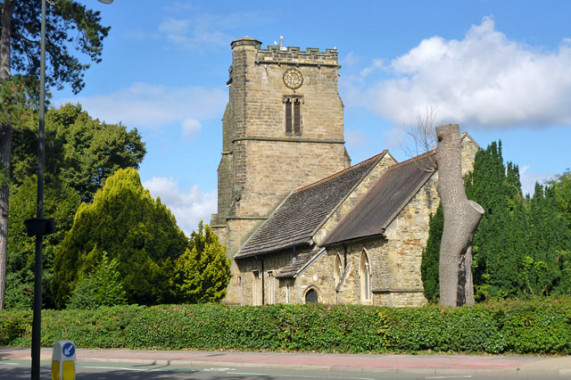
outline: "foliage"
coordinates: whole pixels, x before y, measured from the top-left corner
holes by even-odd
[[[129,168],[117,170],[114,175],[108,178],[103,188],[96,193],[93,203],[82,203],[76,214],[72,228],[60,246],[55,258],[54,275],[51,285],[57,307],[63,308],[81,276],[92,271],[104,252],[108,253],[110,259],[116,260],[129,303],[154,304],[172,301],[173,295],[169,287],[169,277],[173,270],[175,261],[184,251],[188,245],[187,239],[177,226],[174,216],[159,199],[154,200],[146,189],[142,187],[139,176],[136,170]]]
[[[197,232],[192,232],[189,246],[184,253],[175,262],[174,272],[171,283],[176,293],[176,300],[191,303],[199,303],[218,302],[225,296],[228,283],[230,279],[230,269],[231,261],[225,256],[225,248],[220,242],[208,224],[204,225],[201,221]]]
[[[501,143],[492,142],[485,150],[480,150],[476,155],[473,172],[468,174],[465,179],[467,197],[477,202],[484,208],[485,212],[474,238],[473,250],[474,256],[473,267],[475,294],[478,301],[506,298],[525,298],[530,296],[571,293],[571,233],[566,224],[565,214],[561,205],[565,205],[566,194],[565,187],[566,175],[560,177],[560,181],[544,186],[537,184],[533,197],[523,198],[518,167],[510,162],[504,165]],[[438,255],[431,254],[434,240],[441,234],[442,227],[435,223],[431,223],[427,248],[423,260],[423,267],[429,268],[438,262]],[[425,271],[422,276],[428,299],[435,293],[433,282],[437,281],[435,275]]]
[[[507,301],[479,304],[473,307],[447,308],[435,305],[418,308],[389,308],[358,305],[326,305],[316,304],[298,305],[232,306],[216,304],[106,307],[89,310],[46,310],[43,315],[42,344],[51,347],[57,340],[71,339],[80,347],[94,348],[233,350],[333,352],[364,353],[415,353],[425,351],[445,352],[535,354],[559,354],[566,355],[571,353],[571,298],[544,298],[527,301]],[[31,311],[0,312],[0,344],[23,346],[29,345],[31,332],[28,324],[31,319]]]
[[[92,118],[81,106],[68,103],[57,109],[50,109],[46,114],[46,185],[50,186],[55,182],[64,182],[79,193],[83,201],[91,201],[95,192],[103,186],[106,178],[120,168],[138,168],[146,152],[145,146],[136,128],[129,131],[122,124],[108,124]],[[12,180],[17,185],[36,173],[37,163],[37,130],[38,120],[34,117],[20,128],[15,128],[13,134]]]
[[[556,177],[556,179],[548,182],[549,186],[553,187],[555,192],[555,196],[558,208],[563,215],[567,219],[568,227],[571,231],[571,171],[568,169],[562,174]]]
[[[432,303],[437,303],[439,298],[439,268],[440,246],[442,235],[444,219],[442,206],[440,204],[435,214],[430,216],[429,227],[429,236],[426,247],[423,251],[422,255],[421,270],[421,277],[423,284],[424,295],[427,300]]]
[[[48,87],[62,88],[64,83],[69,83],[74,93],[78,93],[84,86],[84,72],[90,65],[83,63],[74,54],[86,55],[93,62],[100,62],[104,38],[108,35],[110,27],[104,27],[100,24],[101,20],[100,13],[88,9],[77,1],[69,0],[59,0],[46,8],[46,59],[47,63],[46,80]],[[40,63],[40,41],[41,0],[29,0],[27,1],[16,1],[12,17],[12,37],[10,41],[11,68],[13,72],[39,77]]]
[[[33,110],[37,108],[37,103],[38,99],[37,94],[39,84],[37,78],[28,76],[16,75],[9,79],[0,82],[0,124],[21,125],[27,121],[31,115]]]
[[[118,264],[115,259],[109,260],[105,251],[94,272],[85,274],[79,281],[73,292],[67,307],[78,309],[91,309],[103,306],[125,305],[127,303],[126,294],[120,279],[121,275],[117,269]]]
[[[35,239],[27,235],[24,225],[24,220],[35,217],[36,212],[37,181],[35,175],[25,179],[21,185],[12,187],[9,221],[8,246],[8,266],[7,271],[9,275],[7,283],[7,291],[21,283],[25,288],[33,289],[33,275],[35,244]],[[44,214],[56,218],[56,233],[44,236],[43,263],[43,294],[42,298],[44,307],[53,307],[54,303],[50,288],[49,282],[53,273],[53,265],[57,248],[72,225],[75,212],[80,203],[80,198],[78,192],[63,183],[55,182],[50,186],[45,188],[44,199]],[[31,306],[32,292],[18,293],[24,295],[30,299],[24,302]],[[11,307],[7,302],[6,307]]]
[[[5,296],[5,309],[29,310],[32,308],[33,288],[33,282],[24,282],[19,273],[7,273],[6,280],[7,286]]]
[[[82,200],[86,201],[91,200],[96,190],[100,188],[108,176],[117,169],[129,167],[137,168],[145,153],[145,147],[136,129],[129,131],[122,125],[107,124],[93,119],[78,105],[67,104],[57,109],[50,109],[46,115],[46,147],[47,154],[45,178],[44,211],[45,216],[56,218],[56,233],[44,237],[44,287],[43,299],[44,307],[54,307],[49,281],[53,273],[53,265],[55,254],[66,233],[72,228],[74,216]],[[33,287],[34,238],[27,237],[23,221],[36,216],[36,179],[35,174],[37,162],[37,117],[30,117],[20,126],[14,128],[13,134],[12,177],[8,239],[8,273],[13,273],[12,280],[18,282],[13,285],[7,282],[7,290],[21,282],[28,287]]]

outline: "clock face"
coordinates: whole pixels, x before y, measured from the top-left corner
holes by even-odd
[[[301,87],[303,83],[303,76],[301,72],[299,70],[295,69],[289,69],[284,73],[283,78],[284,84],[288,87],[292,89],[296,89]]]

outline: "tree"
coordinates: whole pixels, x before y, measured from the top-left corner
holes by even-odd
[[[99,12],[93,12],[74,0],[58,0],[52,7],[48,7],[46,18],[47,85],[62,88],[65,83],[69,83],[75,94],[84,87],[83,73],[90,66],[83,63],[68,50],[73,43],[77,52],[88,57],[91,61],[99,62],[102,50],[102,41],[107,35],[110,28],[101,26]],[[6,87],[17,88],[10,83],[12,71],[33,78],[39,77],[40,63],[40,36],[41,0],[20,1],[12,0],[5,0],[0,3],[0,90],[3,94]],[[12,142],[12,123],[2,116],[0,120],[0,180],[0,309],[3,309],[4,301],[8,224],[9,220],[9,182],[11,170]]]
[[[421,270],[421,277],[423,284],[423,290],[425,298],[432,303],[437,303],[439,299],[439,267],[440,247],[442,236],[443,225],[444,223],[442,206],[440,204],[435,214],[430,216],[429,227],[429,235],[426,247],[423,251],[422,255]]]
[[[12,186],[10,219],[8,239],[8,260],[7,273],[13,281],[17,279],[14,283],[7,281],[6,287],[7,291],[21,284],[31,289],[33,288],[33,274],[35,243],[35,239],[28,236],[24,227],[24,220],[34,217],[36,211],[35,206],[37,190],[36,176],[29,176],[22,184]],[[50,291],[50,280],[53,273],[53,265],[56,252],[65,235],[71,228],[75,213],[81,202],[80,194],[74,189],[63,182],[55,181],[45,188],[45,197],[44,208],[46,212],[57,220],[57,227],[55,233],[45,236],[46,245],[43,256],[43,272],[42,281],[43,295],[42,299],[44,307],[54,308],[53,296]],[[33,294],[27,292],[24,294],[30,297],[30,305]]]
[[[567,220],[569,228],[571,232],[571,172],[568,168],[564,173],[556,177],[556,179],[548,182],[548,184],[554,188],[555,192],[555,196],[557,203],[558,208]]]
[[[518,297],[521,293],[525,279],[520,269],[528,238],[527,214],[523,200],[518,166],[508,162],[505,166],[502,154],[502,141],[491,143],[485,150],[481,150],[476,154],[473,172],[466,177],[466,192],[469,198],[479,203],[484,208],[485,213],[474,238],[474,278],[477,300],[495,298]]]
[[[440,294],[440,304],[447,306],[458,306],[466,304],[470,305],[474,303],[472,272],[472,244],[474,234],[484,211],[478,203],[467,199],[462,180],[461,165],[461,142],[458,124],[447,124],[436,127],[438,146],[436,154],[436,161],[438,168],[438,177],[437,190],[439,194],[443,211],[444,223],[440,251],[439,272]]]
[[[480,204],[486,211],[473,238],[473,275],[476,300],[481,301],[489,299],[522,298],[532,295],[567,294],[571,291],[571,238],[562,216],[557,210],[556,196],[552,185],[545,187],[538,184],[533,198],[525,199],[522,195],[518,166],[510,162],[504,164],[501,142],[493,142],[485,149],[476,154],[473,171],[465,177],[466,195]],[[434,267],[434,242],[442,232],[442,224],[438,223],[438,219],[435,215],[431,220],[428,243],[424,253],[422,267],[429,268]],[[427,270],[423,272],[423,283],[427,292],[427,299],[436,292],[431,284],[436,281],[437,275]]]
[[[225,296],[227,287],[231,276],[230,269],[231,261],[226,257],[225,248],[219,241],[217,236],[208,225],[201,221],[197,232],[192,232],[189,246],[183,255],[178,258],[175,264],[175,269],[171,282],[178,302],[199,303],[218,302]]]
[[[126,293],[121,282],[121,275],[117,269],[118,265],[117,261],[108,259],[105,251],[94,272],[85,274],[79,281],[73,292],[67,307],[74,309],[91,309],[103,306],[108,306],[123,305],[127,303]]]
[[[108,124],[92,118],[79,104],[67,104],[57,109],[50,109],[46,114],[46,144],[49,154],[46,158],[46,186],[51,186],[55,182],[64,182],[77,191],[83,201],[92,201],[94,193],[102,187],[107,177],[120,168],[138,168],[146,152],[144,143],[137,129],[128,130],[121,124]],[[17,185],[36,173],[37,159],[37,118],[30,118],[22,127],[14,129],[13,133],[12,182]]]
[[[569,269],[569,252],[571,252],[571,235],[566,225],[566,221],[563,216],[558,210],[554,186],[544,186],[536,183],[534,194],[530,202],[529,213],[530,229],[528,245],[527,267],[527,282],[529,293],[536,295],[549,295],[561,289],[563,294],[569,291],[568,278],[563,278],[563,273]]]
[[[96,190],[100,188],[110,174],[118,169],[128,167],[137,168],[145,155],[145,147],[136,129],[129,131],[122,125],[106,124],[92,118],[78,105],[67,104],[57,109],[50,109],[46,114],[46,145],[49,152],[46,163],[44,208],[47,215],[55,218],[57,225],[56,232],[45,237],[46,246],[43,257],[43,281],[44,295],[42,299],[45,307],[54,307],[53,297],[50,291],[50,279],[53,272],[53,261],[59,245],[73,224],[73,218],[82,200],[91,201]],[[18,127],[13,128],[13,140],[11,194],[11,209],[9,220],[7,274],[13,273],[11,280],[18,279],[14,284],[7,283],[7,290],[21,283],[26,285],[33,281],[34,239],[27,236],[23,222],[35,216],[37,145],[37,117],[26,115]]]
[[[175,217],[159,199],[154,200],[142,186],[136,169],[128,168],[119,170],[107,179],[102,189],[96,192],[93,203],[82,203],[75,216],[73,227],[66,236],[55,257],[54,274],[51,285],[57,307],[61,308],[65,306],[77,283],[83,274],[91,272],[103,256],[106,251],[110,260],[116,259],[129,304],[134,303],[149,305],[172,301],[173,295],[169,287],[169,279],[174,268],[174,263],[189,245],[183,232],[177,227]]]

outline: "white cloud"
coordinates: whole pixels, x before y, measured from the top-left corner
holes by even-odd
[[[202,220],[206,223],[209,223],[211,214],[216,212],[217,204],[217,197],[215,192],[209,193],[203,193],[197,185],[191,187],[187,189],[179,189],[177,182],[171,178],[159,177],[154,177],[149,180],[144,182],[143,186],[148,189],[153,197],[160,197],[161,201],[172,211],[176,218],[178,226],[188,235],[197,228],[199,221]]]
[[[227,32],[239,27],[257,25],[268,22],[268,16],[261,11],[249,12],[238,12],[225,15],[207,14],[198,12],[192,6],[188,9],[180,8],[175,12],[176,16],[168,17],[162,20],[158,27],[158,33],[168,41],[174,45],[185,50],[202,51],[208,51],[222,47],[227,48],[230,40],[237,36]]]
[[[184,138],[190,141],[194,140],[198,135],[200,132],[202,128],[200,121],[191,118],[184,121],[182,125],[182,133]]]
[[[359,99],[369,99],[368,106],[382,116],[401,126],[405,126],[427,107],[437,109],[438,122],[456,122],[482,128],[505,128],[529,125],[540,127],[571,124],[571,69],[571,45],[564,40],[557,51],[547,51],[536,49],[508,39],[504,34],[496,30],[494,21],[486,16],[480,25],[473,25],[462,40],[446,40],[437,36],[424,40],[406,54],[395,59],[385,68],[382,61],[377,60],[361,72],[361,76],[369,75],[374,69],[388,70],[392,78],[377,81],[374,85],[360,88],[363,95]]]
[[[110,94],[87,97],[78,97],[71,99],[62,99],[55,102],[59,105],[69,102],[79,103],[93,116],[109,123],[117,123],[121,122],[129,127],[134,127],[146,129],[158,129],[167,125],[177,123],[181,125],[184,136],[188,138],[188,133],[192,131],[196,133],[200,131],[200,120],[216,118],[223,113],[225,104],[227,100],[227,91],[222,88],[185,87],[177,88],[139,82],[133,84],[129,87]]]

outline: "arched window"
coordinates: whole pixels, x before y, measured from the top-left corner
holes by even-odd
[[[337,253],[335,263],[334,272],[334,276],[335,286],[338,286],[341,280],[344,271],[342,262],[341,257],[339,253]]]
[[[303,101],[302,96],[284,96],[283,100],[285,107],[285,124],[286,134],[291,135],[301,135],[301,105]]]
[[[372,277],[370,264],[367,253],[364,249],[361,255],[360,271],[361,285],[361,297],[363,301],[369,302],[372,298]]]
[[[315,289],[311,288],[305,294],[305,303],[318,303],[319,301],[319,299],[317,291]]]

